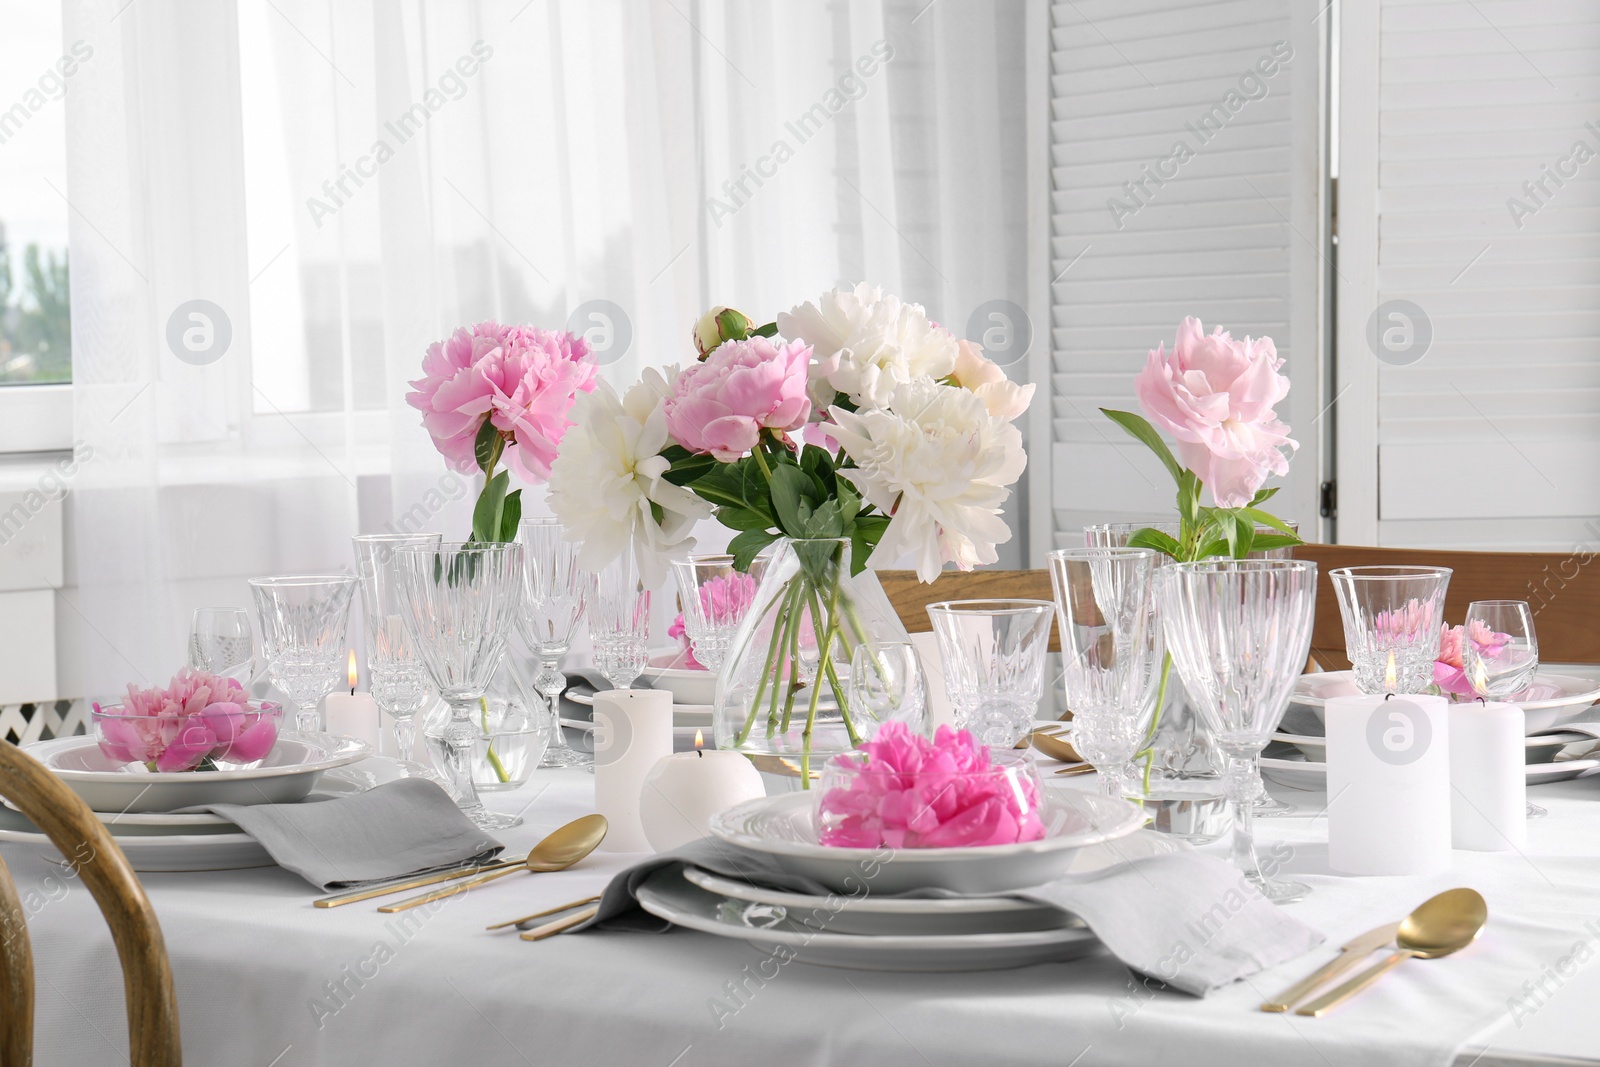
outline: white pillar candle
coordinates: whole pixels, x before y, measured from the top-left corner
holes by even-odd
[[[1484,852],[1518,850],[1526,843],[1526,785],[1525,714],[1517,704],[1472,702],[1451,705],[1449,716],[1452,839],[1454,848]]]
[[[710,817],[747,800],[763,797],[766,793],[761,776],[744,754],[730,751],[704,750],[702,734],[697,730],[695,750],[669,755],[656,763],[645,779],[641,800],[640,816],[645,836],[654,850],[664,852],[708,835]]]
[[[597,811],[607,819],[609,828],[601,849],[618,852],[642,852],[651,849],[640,819],[641,794],[646,776],[659,760],[672,754],[672,694],[664,690],[611,690],[596,692],[594,700],[595,791]]]
[[[332,734],[352,737],[366,742],[372,746],[374,754],[379,751],[381,732],[381,713],[371,693],[357,692],[352,689],[348,694],[336,692],[325,698],[324,715],[325,729]]]
[[[1448,868],[1451,859],[1449,703],[1442,697],[1427,695],[1363,695],[1329,699],[1325,711],[1327,749],[1329,866],[1336,872],[1355,875],[1413,875],[1435,873]]]

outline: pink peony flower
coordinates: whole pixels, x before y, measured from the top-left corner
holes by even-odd
[[[664,407],[667,429],[672,438],[694,453],[709,453],[722,462],[734,462],[757,445],[762,429],[788,432],[804,426],[812,408],[806,389],[812,348],[799,340],[777,344],[761,336],[726,342],[680,375]]]
[[[1288,394],[1289,378],[1276,372],[1283,365],[1270,338],[1235,340],[1219,326],[1207,337],[1199,320],[1188,316],[1178,328],[1173,353],[1166,355],[1163,345],[1150,352],[1145,366],[1134,383],[1141,407],[1153,424],[1176,438],[1178,458],[1208,486],[1218,507],[1245,507],[1270,474],[1286,475],[1289,464],[1281,449],[1299,447],[1287,436],[1289,428],[1277,420],[1273,406]]]
[[[558,445],[570,424],[568,414],[578,392],[593,391],[597,372],[586,343],[570,333],[486,322],[457,330],[450,338],[430,346],[423,362],[424,377],[410,383],[415,391],[407,395],[407,403],[423,412],[423,422],[438,449],[452,467],[463,472],[476,470],[475,441],[486,415],[507,440],[503,461],[518,478],[526,482],[545,482]]]
[[[820,800],[821,844],[853,848],[929,848],[985,846],[1036,840],[1045,835],[1037,783],[1030,777],[1016,776],[992,762],[988,748],[978,743],[969,731],[940,726],[932,741],[910,731],[903,723],[889,721],[872,740],[861,745],[859,753],[835,757],[833,767],[849,770],[847,784],[830,788]]]
[[[954,369],[951,376],[953,383],[972,392],[982,399],[991,416],[1009,421],[1015,420],[1027,410],[1036,388],[1034,384],[1019,385],[1010,381],[1002,368],[984,355],[981,346],[967,340],[960,340]]]
[[[674,619],[670,625],[667,632],[668,637],[678,641],[682,650],[684,667],[695,670],[706,670],[705,665],[699,662],[694,655],[691,643],[688,638],[686,625],[681,611]]]
[[[1510,635],[1492,631],[1481,620],[1473,620],[1470,625],[1470,639],[1466,627],[1442,624],[1439,650],[1434,664],[1433,681],[1437,687],[1452,695],[1471,698],[1478,695],[1467,676],[1464,660],[1464,642],[1469,638],[1484,659],[1496,659],[1510,639]]]
[[[242,685],[233,679],[184,668],[164,687],[140,689],[130,684],[123,704],[107,708],[94,704],[98,745],[109,760],[122,763],[143,763],[154,772],[178,772],[196,769],[208,759],[244,763],[265,759],[277,740],[279,706],[268,703],[252,705]]]

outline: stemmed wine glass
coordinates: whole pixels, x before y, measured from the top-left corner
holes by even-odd
[[[1148,731],[1159,687],[1160,665],[1165,655],[1160,637],[1151,632],[1160,626],[1154,607],[1153,580],[1161,565],[1155,550],[1132,547],[1090,547],[1051,551],[1049,560],[1062,653],[1064,687],[1068,704],[1073,710],[1072,745],[1099,773],[1103,791],[1111,796],[1141,795],[1132,761]]]
[[[596,575],[594,593],[588,612],[590,633],[597,667],[615,689],[628,690],[646,665],[651,593],[643,585],[633,553],[628,551]]]
[[[252,631],[247,611],[241,608],[229,607],[203,607],[195,610],[192,617],[189,645],[189,663],[192,668],[221,676],[232,676],[233,672],[251,663],[253,650]]]
[[[296,729],[301,732],[319,732],[324,727],[316,703],[337,688],[344,676],[346,653],[346,632],[350,605],[357,583],[350,575],[309,575],[253,578],[249,580],[260,623],[263,651],[273,683],[282,691],[295,711]]]
[[[907,642],[860,642],[852,654],[849,687],[850,706],[867,712],[869,721],[881,723],[896,720],[911,723],[920,721],[926,700],[921,667],[914,646]]]
[[[404,621],[417,652],[450,710],[451,718],[442,736],[449,749],[449,775],[460,809],[481,828],[493,830],[518,825],[522,819],[488,811],[478,796],[472,773],[478,742],[486,739],[473,717],[505,652],[505,634],[515,623],[521,598],[523,546],[510,542],[446,542],[435,545],[412,545],[396,549]]]
[[[1309,653],[1315,598],[1316,564],[1299,560],[1220,560],[1177,564],[1161,569],[1156,583],[1165,637],[1177,670],[1227,758],[1225,785],[1234,814],[1233,862],[1270,901],[1296,901],[1311,891],[1305,884],[1273,879],[1259,868],[1253,840],[1252,805],[1260,785],[1253,765],[1286,711],[1291,691]]]
[[[372,698],[388,718],[403,777],[434,777],[412,759],[415,741],[415,716],[428,703],[430,695],[429,678],[406,629],[401,601],[400,573],[396,557],[397,550],[409,544],[436,547],[442,543],[442,534],[375,534],[354,536],[353,543],[359,571]]]
[[[1538,644],[1530,606],[1525,600],[1472,601],[1467,612],[1462,643],[1463,673],[1474,692],[1488,700],[1509,700],[1532,684],[1539,663]],[[1529,802],[1525,811],[1531,819],[1549,814],[1543,807]]]
[[[685,628],[696,660],[710,672],[719,672],[734,633],[753,604],[767,561],[759,557],[752,561],[748,573],[737,572],[732,554],[694,555],[672,564],[678,585]]]
[[[521,539],[524,546],[523,601],[518,617],[526,641],[541,661],[541,669],[533,684],[545,699],[549,715],[548,730],[550,740],[540,767],[593,767],[593,754],[577,751],[568,744],[559,717],[559,699],[567,683],[559,668],[585,611],[592,578],[578,566],[579,544],[566,539],[564,527],[554,518],[534,518],[520,522]]]

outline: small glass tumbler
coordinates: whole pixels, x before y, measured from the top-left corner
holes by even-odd
[[[719,672],[734,633],[752,607],[767,561],[759,557],[752,561],[748,573],[736,571],[732,555],[693,555],[672,564],[679,590],[684,626],[696,660],[711,672]]]
[[[643,585],[633,554],[630,550],[596,575],[594,595],[588,611],[589,629],[597,667],[615,689],[628,690],[646,666],[651,594]]]
[[[1445,594],[1452,571],[1448,568],[1416,566],[1360,566],[1334,569],[1328,573],[1340,606],[1348,653],[1359,689],[1367,695],[1388,692],[1402,695],[1426,692],[1433,683],[1433,666],[1439,651]]]
[[[1044,667],[1054,609],[1053,602],[1016,599],[945,601],[927,607],[938,641],[949,698],[959,726],[970,730],[986,745],[1008,749],[1028,733],[1036,716],[1043,691]]]

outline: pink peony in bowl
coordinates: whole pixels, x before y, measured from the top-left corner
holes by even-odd
[[[1009,752],[993,754],[968,731],[941,726],[931,741],[898,722],[890,722],[858,750],[833,757],[824,768],[817,809],[818,840],[825,846],[848,848],[928,849],[1004,845],[1040,840],[1047,835],[1042,813],[1044,792],[1034,762],[1025,755]]]
[[[125,765],[140,764],[154,773],[249,769],[260,765],[276,746],[282,715],[282,706],[272,702],[251,700],[237,680],[184,669],[167,686],[140,690],[130,684],[127,697],[122,703],[92,706],[92,723],[98,746],[109,761]]]

